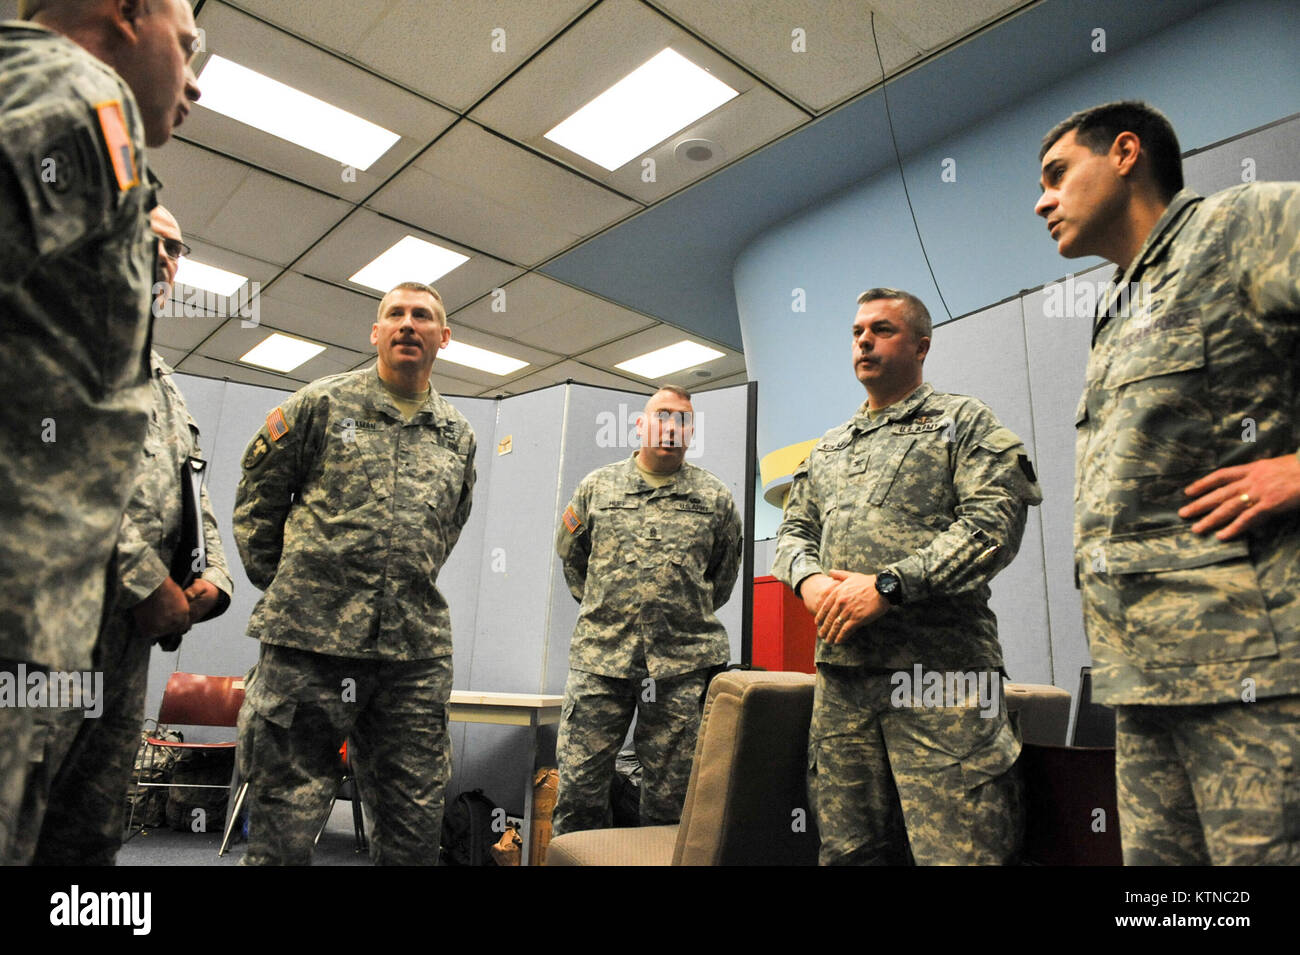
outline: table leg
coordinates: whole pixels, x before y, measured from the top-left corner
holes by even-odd
[[[540,728],[537,712],[534,708],[530,714],[530,726],[528,758],[526,762],[527,767],[525,801],[522,827],[521,866],[531,865],[531,842],[532,816],[534,800],[534,778],[536,770],[536,758]]]

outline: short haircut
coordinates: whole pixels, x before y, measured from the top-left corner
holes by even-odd
[[[1051,129],[1043,139],[1039,155],[1040,161],[1053,144],[1068,132],[1074,131],[1076,140],[1095,154],[1105,154],[1119,134],[1128,131],[1136,135],[1147,158],[1153,180],[1166,201],[1184,187],[1180,148],[1176,134],[1169,120],[1159,111],[1145,102],[1133,100],[1111,102],[1074,113]]]
[[[655,392],[650,395],[647,402],[657,394],[661,392],[670,392],[687,401],[692,401],[692,394],[685,388],[675,384],[665,384],[656,388]]]
[[[439,293],[430,285],[413,281],[405,281],[395,286],[386,293],[381,300],[377,309],[377,320],[382,319],[384,304],[389,296],[394,292],[401,290],[421,292],[430,295],[438,304],[442,322],[445,326],[447,320],[445,306]]]
[[[858,306],[872,301],[884,299],[900,301],[904,303],[903,316],[917,340],[932,337],[932,320],[927,308],[916,296],[906,291],[885,287],[876,287],[867,290],[860,294],[857,300]]]

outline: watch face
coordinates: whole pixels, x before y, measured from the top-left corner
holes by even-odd
[[[877,575],[876,586],[880,593],[892,602],[897,602],[900,592],[900,581],[897,576],[888,572]]]

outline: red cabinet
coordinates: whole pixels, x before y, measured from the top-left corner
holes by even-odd
[[[801,601],[787,585],[770,575],[754,578],[752,665],[771,671],[795,671],[815,673],[814,656],[816,629],[814,620]]]

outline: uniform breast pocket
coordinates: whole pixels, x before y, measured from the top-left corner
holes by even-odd
[[[439,511],[456,507],[459,503],[465,477],[466,461],[456,450],[440,445],[433,445],[424,452],[412,478],[421,488],[430,507]]]
[[[382,439],[364,432],[352,433],[345,431],[327,435],[319,481],[328,507],[335,513],[345,513],[365,506],[380,496],[373,487],[370,475],[372,468],[371,457],[384,454]]]
[[[888,488],[882,503],[905,513],[921,523],[937,527],[946,527],[953,520],[956,501],[952,486],[950,455],[951,442],[947,437],[947,430],[922,433],[906,446],[894,450],[889,459],[891,471]]]
[[[589,517],[591,527],[592,561],[634,560],[644,525],[644,510],[640,499],[611,496],[595,500],[590,508]]]
[[[1112,408],[1107,430],[1109,473],[1115,478],[1137,478],[1186,474],[1212,470],[1215,461],[1213,425],[1207,402],[1205,377],[1206,359],[1203,333],[1195,314],[1160,320],[1160,327],[1122,335],[1114,346],[1114,357],[1103,382]]]
[[[668,507],[662,532],[664,540],[663,551],[666,557],[689,569],[693,573],[702,574],[707,565],[712,552],[713,537],[712,530],[714,512],[710,503],[679,501]]]

